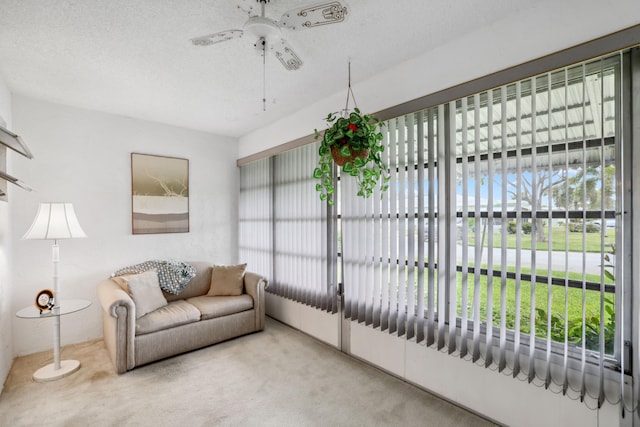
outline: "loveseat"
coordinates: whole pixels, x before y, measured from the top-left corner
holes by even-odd
[[[195,275],[178,295],[159,290],[167,304],[145,314],[136,311],[136,294],[126,286],[127,280],[133,283],[133,279],[118,280],[111,278],[101,281],[96,288],[102,308],[103,338],[116,372],[120,374],[139,366],[168,357],[264,329],[265,315],[265,303],[264,290],[269,285],[265,278],[255,273],[242,271],[239,295],[208,296],[213,292],[212,273],[214,266],[205,262],[188,262],[195,270]],[[139,309],[149,301],[141,299],[138,292]],[[221,277],[215,272],[214,277]]]

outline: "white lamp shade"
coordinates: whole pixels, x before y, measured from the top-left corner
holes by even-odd
[[[41,203],[35,218],[31,226],[22,239],[40,239],[51,240],[77,238],[83,238],[87,237],[85,233],[82,229],[76,217],[72,203]]]

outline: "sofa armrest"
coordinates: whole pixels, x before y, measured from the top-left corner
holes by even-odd
[[[251,272],[246,272],[244,276],[244,286],[245,292],[253,298],[256,315],[256,331],[264,330],[265,316],[265,290],[268,286],[268,282],[265,277]]]
[[[102,307],[103,329],[103,338],[115,368],[118,373],[123,373],[135,367],[134,341],[135,337],[135,305],[131,297],[116,283],[110,279],[105,279],[98,284],[97,288],[98,298]]]

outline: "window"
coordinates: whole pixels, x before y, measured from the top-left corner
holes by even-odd
[[[584,398],[590,396],[598,402],[623,400],[630,360],[625,343],[631,341],[631,317],[630,264],[622,261],[631,256],[631,213],[632,198],[631,138],[631,73],[640,74],[637,48],[549,72],[387,120],[384,129],[386,148],[383,159],[389,166],[391,178],[388,193],[375,192],[368,200],[356,196],[355,182],[349,177],[339,180],[336,212],[319,201],[311,174],[317,160],[316,143],[241,167],[240,222],[241,257],[248,262],[263,262],[272,284],[267,291],[336,313],[336,278],[344,285],[344,317],[505,373]],[[612,378],[618,386],[604,386]]]
[[[622,136],[621,55],[617,54],[520,81],[387,121],[385,131],[391,178],[389,193],[366,200],[354,197],[353,183],[348,177],[341,182],[341,231],[347,317],[452,353],[529,378],[537,378],[602,398],[605,387],[596,385],[597,390],[582,387],[582,380],[573,381],[567,371],[573,367],[585,372],[593,366],[618,369],[621,361],[620,299],[624,297],[621,268],[615,261],[623,247],[621,152],[624,140]],[[550,361],[556,360],[563,366],[559,375],[551,375]],[[537,357],[548,362],[541,368],[535,362]]]
[[[335,254],[336,250],[327,236],[331,231],[332,224],[327,221],[327,206],[319,200],[315,191],[315,181],[311,173],[317,160],[318,144],[312,144],[243,166],[240,175],[240,211],[239,226],[240,258],[269,279],[268,292],[325,310],[335,312],[337,308],[335,278],[335,263],[328,254]]]

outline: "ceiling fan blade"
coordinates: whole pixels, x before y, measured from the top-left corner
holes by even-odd
[[[207,46],[242,37],[244,31],[240,30],[227,30],[216,33],[194,38],[191,39],[192,44],[198,46]]]
[[[286,28],[294,30],[298,29],[307,28],[342,22],[346,19],[348,12],[348,7],[337,1],[329,1],[291,10],[284,13],[280,19],[279,24]]]
[[[287,70],[291,71],[299,69],[303,63],[299,56],[295,53],[291,47],[284,39],[280,39],[280,40],[271,45],[271,49],[275,52],[276,57]]]
[[[260,7],[259,3],[255,0],[235,0],[237,8],[241,10],[251,17],[258,16],[260,15]]]

